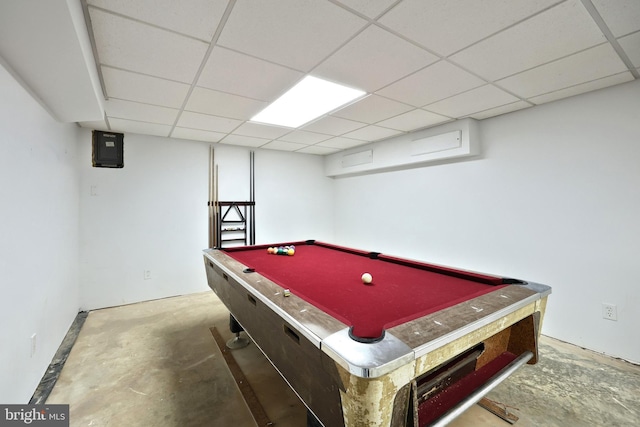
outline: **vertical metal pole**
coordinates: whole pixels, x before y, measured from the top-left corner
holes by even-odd
[[[213,146],[210,146],[209,155],[209,185],[208,198],[209,220],[209,247],[211,248],[215,247],[215,230],[214,217],[213,194],[213,189],[214,185],[213,178],[213,173],[214,151]]]
[[[250,202],[252,202],[250,206],[250,244],[253,245],[255,244],[255,155],[254,151],[250,151]]]
[[[222,247],[222,237],[220,213],[219,211],[220,209],[218,202],[219,202],[218,198],[219,194],[218,195],[219,181],[219,174],[218,165],[214,165],[214,169],[215,171],[214,175],[215,179],[214,192],[214,214],[216,226],[216,238],[215,243],[216,243],[215,247]]]

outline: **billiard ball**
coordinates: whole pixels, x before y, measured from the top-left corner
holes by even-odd
[[[367,273],[364,273],[361,278],[363,283],[368,284],[369,284],[372,282],[372,278],[371,274]]]
[[[293,256],[295,252],[294,249],[289,248],[287,252],[287,253],[289,256]]]

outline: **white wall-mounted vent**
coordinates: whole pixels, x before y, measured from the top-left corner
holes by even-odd
[[[419,156],[444,151],[456,149],[460,148],[462,144],[462,132],[459,130],[442,134],[414,140],[411,143],[411,156]]]
[[[390,138],[385,140],[377,141],[340,152],[325,156],[325,174],[330,177],[347,176],[426,166],[480,154],[479,125],[476,120],[469,118],[449,122],[435,127]]]
[[[373,150],[368,150],[346,155],[343,156],[341,164],[343,168],[347,167],[351,167],[359,165],[369,164],[373,162]]]

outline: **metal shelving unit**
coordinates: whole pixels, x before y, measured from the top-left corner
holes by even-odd
[[[255,245],[255,197],[254,152],[250,151],[250,201],[218,201],[218,166],[215,162],[213,145],[211,145],[209,163],[209,247],[218,248],[235,244]]]

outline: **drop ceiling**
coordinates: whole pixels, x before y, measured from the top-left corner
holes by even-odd
[[[640,0],[485,0],[481,2],[466,0],[231,0],[88,0],[82,3],[104,99],[104,120],[79,121],[83,127],[322,155],[463,118],[483,119],[640,78]],[[296,129],[253,124],[249,119],[308,74],[367,91],[368,97]]]

